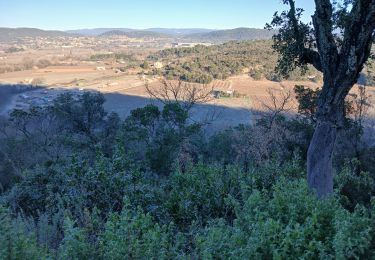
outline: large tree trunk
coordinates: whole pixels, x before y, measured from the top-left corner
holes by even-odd
[[[299,64],[312,64],[315,68],[323,73],[324,82],[318,103],[316,128],[308,150],[307,161],[307,171],[309,188],[317,193],[318,197],[325,197],[333,193],[333,180],[332,157],[336,139],[339,129],[343,127],[343,123],[345,119],[345,98],[357,80],[360,73],[371,52],[371,47],[375,37],[375,0],[358,0],[352,1],[352,7],[343,12],[345,20],[338,19],[340,24],[335,23],[335,7],[332,0],[314,0],[316,8],[312,19],[314,28],[313,32],[315,37],[311,37],[305,25],[300,22],[300,16],[295,6],[295,0],[283,0],[290,5],[290,11],[280,16],[276,14],[273,22],[277,27],[281,25],[282,30],[274,39],[276,48],[283,56],[293,61],[296,52],[299,59]],[[288,70],[288,66],[284,67],[287,60],[279,60],[279,67]],[[335,32],[339,27],[344,31],[339,37]],[[316,39],[316,45],[308,44],[312,38]],[[286,15],[287,22],[282,22]],[[291,48],[285,46],[291,43]],[[288,39],[292,36],[293,40]]]
[[[338,82],[325,75],[323,88],[319,98],[319,102],[316,115],[317,117],[317,122],[313,136],[308,149],[307,158],[307,179],[310,190],[316,193],[318,197],[323,198],[333,194],[333,176],[332,158],[338,131],[344,126],[345,116],[345,97],[353,84],[349,81],[341,80]]]
[[[308,183],[310,189],[315,192],[320,198],[325,197],[333,193],[333,179],[332,156],[338,130],[336,126],[329,122],[323,122],[318,122],[312,139],[309,146],[307,157],[307,161]]]

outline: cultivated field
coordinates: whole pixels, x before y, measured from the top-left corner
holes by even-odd
[[[31,105],[44,105],[51,101],[59,94],[65,91],[74,91],[78,93],[85,91],[97,91],[103,93],[107,100],[105,105],[107,110],[116,112],[123,118],[127,116],[131,110],[145,105],[151,102],[159,103],[151,99],[146,89],[146,83],[151,87],[157,87],[161,84],[159,76],[145,75],[139,65],[146,56],[156,50],[163,48],[159,43],[158,48],[152,48],[153,44],[148,42],[148,47],[136,47],[133,42],[124,42],[133,45],[129,47],[124,45],[122,41],[94,42],[88,38],[82,43],[74,43],[79,46],[66,48],[62,45],[58,47],[53,47],[54,42],[42,41],[43,46],[38,46],[39,42],[30,44],[26,51],[14,53],[0,53],[0,67],[12,66],[13,70],[9,72],[0,73],[0,84],[13,84],[44,85],[46,88],[20,93],[13,93],[3,94],[3,100],[0,106],[0,114],[5,115],[15,108],[26,108]],[[263,79],[255,80],[246,73],[230,77],[225,80],[215,80],[205,87],[221,93],[230,93],[229,97],[213,98],[206,103],[198,106],[192,111],[193,119],[212,121],[216,128],[231,126],[241,123],[250,123],[257,117],[255,111],[264,111],[264,103],[271,103],[269,90],[271,90],[277,98],[281,98],[285,93],[292,93],[295,85],[303,85],[313,88],[319,87],[322,83],[288,81],[276,82]],[[93,56],[105,53],[116,53],[123,53],[125,56],[95,60]],[[287,108],[292,112],[297,112],[297,104],[293,98]],[[375,97],[375,88],[367,88],[373,104]],[[130,60],[122,60],[127,54],[131,56]],[[132,62],[138,62],[138,66],[131,66]]]
[[[151,77],[143,77],[121,73],[117,73],[112,69],[98,70],[96,66],[81,65],[77,66],[52,66],[41,69],[37,69],[0,74],[0,83],[5,84],[31,83],[33,79],[42,79],[42,84],[46,85],[46,89],[35,91],[29,96],[41,96],[39,97],[47,96],[45,100],[49,100],[54,96],[64,90],[70,90],[83,91],[90,90],[102,92],[106,95],[107,101],[106,105],[107,109],[117,112],[123,117],[127,115],[131,109],[143,106],[151,101],[145,86],[146,81],[151,86],[157,86],[161,84],[157,78]],[[293,92],[294,86],[298,84],[307,86],[311,88],[317,88],[321,84],[310,82],[296,82],[292,81],[274,82],[266,80],[255,81],[246,74],[238,76],[232,77],[224,81],[217,80],[207,86],[209,88],[220,91],[235,91],[243,96],[239,98],[216,98],[211,100],[207,103],[207,107],[217,106],[221,112],[220,121],[226,122],[230,125],[234,125],[238,123],[245,123],[250,120],[250,112],[244,112],[251,110],[262,110],[262,103],[267,103],[269,98],[269,88],[276,94],[284,92]],[[19,102],[12,102],[8,109],[18,106],[21,107],[23,100],[18,95],[15,99]],[[369,94],[375,97],[374,89],[369,88]],[[291,104],[294,110],[296,108],[295,104]],[[235,114],[230,113],[234,110]]]

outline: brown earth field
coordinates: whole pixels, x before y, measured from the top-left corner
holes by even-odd
[[[0,74],[0,84],[30,83],[34,79],[40,79],[46,87],[43,91],[39,90],[30,92],[32,96],[49,100],[62,91],[74,90],[81,91],[91,90],[98,91],[104,94],[106,98],[105,109],[116,112],[123,118],[127,116],[132,109],[142,107],[150,103],[160,104],[160,102],[151,99],[146,90],[145,84],[146,80],[150,87],[158,87],[161,83],[156,77],[142,77],[120,73],[109,67],[104,70],[98,70],[97,65],[86,65],[75,66],[53,66],[42,69],[38,69]],[[257,81],[245,74],[229,78],[224,81],[215,81],[206,87],[225,92],[229,90],[238,92],[242,96],[238,98],[213,98],[205,104],[198,105],[192,111],[193,120],[210,122],[212,127],[219,129],[244,123],[251,123],[258,115],[257,111],[263,111],[265,108],[264,104],[269,104],[271,101],[269,93],[270,88],[278,100],[287,92],[293,93],[294,85],[303,85],[315,89],[322,84],[310,82],[296,82],[292,81],[274,82],[265,80]],[[23,106],[20,94],[12,96],[8,106],[2,109],[3,114],[14,108]],[[293,97],[287,107],[290,112],[295,113],[298,105]],[[371,97],[371,103],[375,105],[375,87],[368,87],[368,93]],[[370,115],[375,115],[373,106]],[[357,88],[353,88],[354,93]]]

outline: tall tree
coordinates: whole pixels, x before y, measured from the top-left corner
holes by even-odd
[[[280,54],[277,69],[284,76],[297,67],[304,69],[310,64],[323,73],[323,86],[318,102],[318,107],[316,113],[316,125],[313,137],[310,143],[307,156],[307,162],[308,184],[311,190],[315,191],[319,197],[325,197],[333,192],[333,180],[332,157],[335,142],[338,132],[342,129],[345,117],[345,98],[357,80],[363,68],[371,53],[371,47],[374,40],[375,20],[375,0],[315,0],[315,12],[312,18],[312,23],[305,23],[301,21],[304,10],[300,8],[296,8],[294,0],[283,0],[283,3],[289,6],[288,10],[280,13],[276,12],[271,23],[266,27],[278,29],[278,33],[273,37],[274,43],[273,47]]]

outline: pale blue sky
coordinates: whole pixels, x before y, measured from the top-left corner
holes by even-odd
[[[166,0],[0,0],[0,27],[32,27],[44,29],[50,29],[65,30],[83,28],[112,27],[131,28],[141,29],[154,27],[175,28],[199,28],[222,29],[241,27],[248,27],[263,28],[266,22],[270,21],[273,14],[276,10],[282,10],[281,0],[174,0],[176,1]],[[297,0],[297,5],[306,10],[306,19],[310,19],[314,6],[313,0]]]

